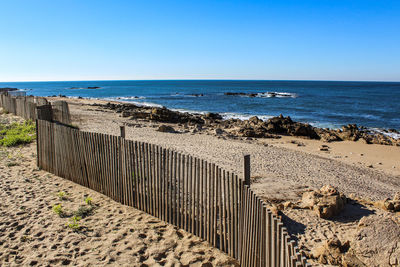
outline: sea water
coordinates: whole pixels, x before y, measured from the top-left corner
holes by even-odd
[[[164,106],[168,108],[185,112],[195,112],[199,113],[214,112],[222,114],[226,118],[239,118],[244,119],[256,115],[263,119],[279,115],[290,116],[293,120],[308,123],[320,127],[336,128],[350,123],[373,128],[400,130],[400,82],[350,82],[328,81],[273,81],[217,80],[149,80],[145,81],[76,81],[54,82],[0,82],[0,87],[14,87],[25,90],[28,94],[40,96],[65,95],[71,97],[82,97],[124,101],[149,106]],[[229,93],[246,93],[243,95],[226,95]],[[86,89],[89,87],[100,87],[97,89]],[[255,94],[250,96],[246,94]]]

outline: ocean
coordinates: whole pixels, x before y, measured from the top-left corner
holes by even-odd
[[[328,81],[286,81],[220,80],[147,80],[145,81],[76,81],[54,82],[1,82],[0,87],[14,87],[25,90],[31,95],[40,96],[65,95],[71,97],[95,98],[124,101],[149,106],[164,106],[171,109],[186,112],[194,112],[198,113],[213,112],[219,113],[226,118],[236,118],[245,119],[255,115],[265,119],[282,114],[290,117],[294,120],[311,124],[315,126],[327,128],[337,128],[350,123],[371,128],[400,130],[400,82],[350,82]],[[97,89],[86,89],[89,87],[100,87]]]

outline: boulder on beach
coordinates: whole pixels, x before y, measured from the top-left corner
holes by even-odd
[[[325,185],[320,190],[310,191],[304,192],[301,201],[300,207],[310,209],[314,211],[320,218],[329,219],[338,214],[342,211],[348,199],[342,194],[337,191],[337,189],[329,185]]]
[[[166,125],[160,125],[158,129],[156,130],[160,132],[174,133],[176,132],[174,128],[170,126]]]
[[[360,260],[367,266],[382,266],[387,267],[400,265],[400,225],[394,214],[386,213],[386,214],[363,217],[359,223],[354,237],[351,241],[351,247],[350,252]]]
[[[387,198],[383,200],[374,202],[373,204],[377,207],[387,211],[394,212],[399,212],[400,210],[400,192],[398,192],[394,195],[393,199]]]

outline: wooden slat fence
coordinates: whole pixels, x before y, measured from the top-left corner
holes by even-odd
[[[48,121],[37,120],[38,156],[38,166],[45,170],[102,193],[123,204],[137,208],[202,238],[239,261],[242,266],[308,266],[281,221],[268,210],[264,202],[235,174],[224,170],[212,163],[151,144],[129,140],[118,136],[86,132]]]
[[[6,93],[4,94],[0,94],[0,106],[4,108],[7,111],[15,115],[22,117],[26,119],[36,120],[38,118],[37,107],[41,107],[50,105],[50,115],[52,120],[60,122],[66,124],[71,124],[70,115],[68,106],[67,102],[63,101],[57,101],[51,104],[43,97],[25,96],[13,96]]]

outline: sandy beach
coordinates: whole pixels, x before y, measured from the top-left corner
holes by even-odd
[[[197,237],[157,219],[141,211],[120,204],[101,194],[36,168],[36,145],[34,143],[26,146],[14,148],[2,148],[0,162],[0,195],[1,199],[0,210],[0,266],[168,266],[237,266],[237,262]],[[83,200],[91,196],[94,208],[93,212],[79,222],[84,231],[75,232],[66,225],[71,223],[71,215],[81,207],[87,206]],[[61,204],[66,213],[66,217],[60,217],[52,211],[52,206]],[[1,121],[22,121],[16,116],[1,114]],[[65,200],[59,197],[59,192],[65,192]]]
[[[373,221],[382,218],[398,222],[399,214],[390,213],[374,206],[374,202],[393,197],[400,189],[400,147],[371,144],[349,141],[327,143],[322,141],[286,136],[279,139],[264,139],[250,138],[233,139],[228,136],[215,134],[214,130],[192,131],[195,127],[173,124],[168,124],[175,129],[177,133],[167,133],[156,131],[162,123],[124,118],[114,112],[87,105],[102,102],[91,100],[70,100],[70,107],[73,118],[82,130],[119,135],[119,126],[126,125],[126,138],[157,144],[216,163],[226,169],[243,176],[243,154],[251,154],[252,188],[274,209],[278,208],[286,225],[304,250],[312,257],[314,250],[333,238],[337,238],[343,242],[354,241],[360,232],[360,221],[365,217]],[[331,220],[321,219],[310,210],[291,208],[282,209],[280,206],[287,201],[298,202],[305,191],[318,189],[325,185],[332,185],[349,198],[349,203],[340,215]],[[383,266],[381,260],[392,257],[400,262],[400,250],[394,250],[390,257],[383,251],[377,251],[374,258],[359,249],[359,256],[370,266]],[[400,239],[389,236],[380,235],[372,237],[380,239],[383,243],[396,244]],[[320,150],[321,146],[326,146],[326,151]],[[396,230],[400,229],[396,223]]]
[[[366,239],[377,240],[376,245],[382,244],[381,249],[371,254],[369,247],[357,239],[361,231],[378,226],[370,221],[382,221],[383,228],[389,222],[395,222],[391,228],[399,231],[399,214],[387,212],[374,205],[374,201],[390,198],[400,191],[400,148],[395,146],[374,145],[349,141],[326,143],[316,140],[284,136],[279,139],[268,139],[246,138],[233,139],[210,130],[196,131],[190,126],[170,124],[177,133],[167,133],[156,131],[162,123],[124,118],[112,111],[89,105],[95,103],[106,103],[106,101],[79,99],[68,99],[73,124],[86,131],[119,135],[121,124],[126,126],[126,138],[155,144],[214,162],[226,169],[243,176],[243,154],[251,154],[251,188],[278,212],[290,232],[314,264],[323,266],[336,265],[333,261],[321,262],[315,257],[327,241],[337,238],[343,244],[348,242],[353,250],[345,256],[355,255],[369,266],[395,266],[391,263],[400,262],[400,248],[390,246],[400,241],[400,237],[386,234],[368,234]],[[2,173],[1,186],[2,205],[0,262],[5,266],[29,265],[128,266],[235,266],[236,262],[221,252],[195,237],[142,212],[115,202],[100,194],[48,173],[37,170],[35,160],[35,143],[24,147],[3,150],[1,162]],[[311,210],[295,208],[296,204],[282,207],[284,203],[297,203],[305,191],[318,189],[325,185],[333,185],[350,200],[341,214],[330,220],[319,218]],[[77,210],[88,196],[92,197],[96,206],[93,213],[80,222],[88,230],[81,234],[75,233],[65,225],[71,219],[58,217],[52,210],[52,205],[61,204],[69,211]],[[67,200],[60,200],[57,195],[59,191],[67,192]],[[14,116],[2,114],[1,117],[16,120]],[[328,149],[319,150],[323,144]],[[15,164],[9,164],[11,158]]]

